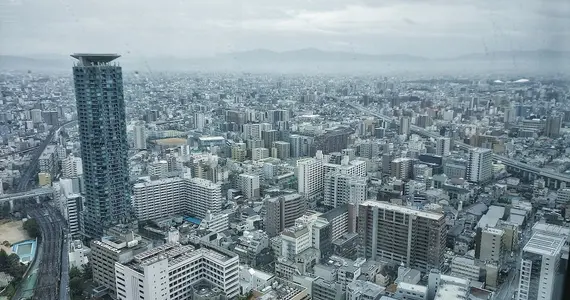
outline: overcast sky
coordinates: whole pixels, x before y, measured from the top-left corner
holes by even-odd
[[[68,54],[74,52],[115,52],[143,57],[162,56],[196,57],[228,52],[243,51],[261,48],[279,51],[312,47],[321,49],[380,54],[410,54],[431,57],[442,57],[502,50],[532,50],[539,49],[570,50],[570,0],[321,0],[42,0],[0,0],[0,53],[19,55],[48,54]]]

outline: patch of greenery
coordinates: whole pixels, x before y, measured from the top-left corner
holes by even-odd
[[[10,298],[15,294],[17,285],[20,281],[26,270],[26,266],[20,263],[20,259],[18,255],[14,253],[8,255],[4,249],[0,249],[0,271],[8,274],[14,278],[6,288],[2,294],[2,296],[6,296]]]
[[[72,267],[69,273],[69,277],[70,279],[69,283],[70,293],[71,300],[86,300],[90,298],[85,295],[85,283],[92,279],[92,270],[90,265],[85,265],[83,269],[80,269],[76,267]]]
[[[32,238],[36,238],[40,237],[40,228],[36,220],[34,219],[29,219],[25,221],[23,225],[24,230],[26,230],[27,234]]]

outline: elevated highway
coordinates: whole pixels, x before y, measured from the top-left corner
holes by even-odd
[[[35,150],[39,147],[37,146],[33,147],[31,147],[23,150],[17,151],[12,152],[3,154],[0,155],[0,159],[3,158],[14,155],[23,154],[34,151]]]
[[[11,212],[17,207],[19,203],[24,202],[27,200],[33,200],[37,203],[40,203],[42,199],[51,198],[53,197],[53,189],[50,187],[40,188],[34,189],[24,192],[9,194],[0,195],[0,204],[2,207],[5,203],[9,203]]]
[[[505,165],[508,171],[518,173],[523,177],[530,180],[541,178],[545,180],[547,186],[554,189],[560,188],[562,182],[566,183],[566,186],[570,186],[570,176],[533,166],[511,158],[493,153],[493,160]],[[347,103],[352,107],[361,111],[366,114],[371,115],[388,122],[398,121],[391,117],[374,112],[360,105],[353,103]],[[441,137],[439,134],[411,124],[410,131],[421,136],[432,138],[437,138]],[[458,140],[454,140],[453,143],[462,150],[468,150],[474,147]]]

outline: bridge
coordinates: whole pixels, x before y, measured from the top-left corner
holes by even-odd
[[[0,155],[0,158],[3,158],[11,156],[20,154],[24,154],[35,150],[39,147],[37,146],[33,147],[31,147],[23,150],[17,151],[12,152],[3,154]]]
[[[42,187],[44,188],[39,188],[23,192],[7,194],[0,195],[0,206],[4,207],[5,203],[9,203],[10,207],[10,211],[15,210],[15,206],[19,203],[33,200],[36,203],[40,203],[42,199],[52,199],[54,191],[51,187]]]
[[[517,160],[504,156],[493,153],[492,157],[494,161],[502,164],[507,167],[507,171],[517,173],[522,177],[526,179],[531,180],[542,178],[545,180],[545,185],[553,189],[557,189],[560,188],[562,183],[566,183],[566,186],[570,186],[570,176],[560,173],[547,170],[527,164]],[[397,121],[393,118],[388,116],[373,112],[360,105],[353,103],[347,103],[352,107],[361,111],[369,115],[371,115],[388,122]],[[439,134],[411,124],[410,131],[421,136],[432,138],[437,138],[441,137]],[[454,140],[454,145],[463,150],[467,150],[475,148],[458,140]]]

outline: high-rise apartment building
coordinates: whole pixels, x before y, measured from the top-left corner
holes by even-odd
[[[441,269],[445,261],[444,256],[447,233],[444,215],[438,213],[423,211],[383,202],[369,200],[361,204],[359,208],[358,231],[361,243],[359,255],[376,260],[385,260],[404,264],[408,267],[427,272],[432,269]]]
[[[370,141],[366,141],[359,145],[359,156],[363,158],[372,159],[378,158],[382,152],[381,151],[381,146],[378,142],[368,140]]]
[[[503,238],[504,234],[503,230],[489,227],[490,228],[485,228],[479,230],[477,234],[477,242],[475,257],[485,262],[500,263],[501,257],[503,250]]]
[[[117,299],[122,300],[138,299],[142,300],[161,299],[179,300],[188,299],[207,299],[205,298],[196,298],[195,294],[199,294],[203,287],[220,289],[227,299],[233,299],[237,297],[240,291],[239,278],[239,260],[238,255],[225,249],[211,245],[202,245],[198,248],[191,245],[181,245],[177,243],[168,243],[147,251],[137,254],[131,262],[127,263],[117,262],[115,266]]]
[[[240,162],[245,160],[247,155],[247,151],[246,144],[244,143],[236,143],[232,145],[231,150],[231,158],[236,161]]]
[[[444,157],[449,155],[450,154],[451,146],[451,139],[446,137],[442,137],[437,139],[436,144],[436,153],[434,154]]]
[[[221,185],[205,179],[197,178],[186,179],[180,178],[169,178],[134,184],[133,190],[133,206],[134,212],[139,220],[150,220],[178,215],[187,215],[199,218],[204,218],[209,210],[210,213],[217,213],[221,211],[222,201]]]
[[[259,160],[264,159],[269,157],[269,150],[266,148],[253,148],[252,151],[252,160],[256,161]]]
[[[120,55],[112,54],[72,54],[78,61],[73,68],[75,91],[85,188],[85,198],[86,210],[84,214],[85,234],[92,237],[102,236],[105,228],[115,224],[127,221],[131,217],[128,154],[128,147],[125,118],[125,105],[123,93],[122,68],[116,64],[110,64]]]
[[[469,158],[467,170],[467,180],[475,183],[485,182],[492,179],[493,175],[492,156],[492,152],[490,149],[480,148],[474,148],[469,151]]]
[[[560,132],[563,120],[562,121],[562,116],[558,115],[551,115],[547,117],[544,131],[544,135],[551,138],[556,138],[560,136]]]
[[[62,177],[65,178],[74,178],[82,175],[83,173],[82,162],[81,158],[77,157],[76,157],[72,154],[70,154],[67,158],[63,159],[62,164]]]
[[[412,177],[414,160],[410,158],[404,157],[398,157],[400,158],[395,158],[390,164],[390,175],[398,179],[405,180],[409,179]]]
[[[340,152],[348,147],[349,136],[355,132],[350,128],[337,128],[315,137],[313,146],[312,144],[310,154],[313,155],[319,150],[320,150],[325,154],[336,152]]]
[[[519,283],[518,300],[541,300],[562,299],[562,295],[557,295],[558,291],[563,291],[560,287],[555,286],[556,280],[556,276],[564,276],[560,274],[557,274],[561,260],[561,254],[565,241],[564,237],[540,233],[533,233],[531,238],[524,247],[521,261]]]
[[[188,203],[187,210],[189,214],[203,219],[208,211],[212,213],[217,213],[221,211],[222,201],[221,185],[218,183],[214,183],[208,180],[199,178],[194,178],[186,180],[186,196],[184,197]]]
[[[324,168],[323,163],[322,152],[319,157],[318,153],[316,158],[311,158],[301,159],[297,161],[298,181],[298,192],[310,202],[316,201],[321,195],[323,191]]]
[[[400,124],[398,133],[401,135],[406,135],[407,137],[410,133],[411,123],[411,118],[406,116],[404,116],[400,118]]]
[[[263,141],[264,148],[271,149],[273,145],[274,142],[279,140],[279,131],[275,130],[269,130],[265,131],[262,131],[261,134],[261,138]]]
[[[121,228],[123,232],[106,232],[106,235],[100,239],[93,240],[90,244],[91,254],[89,259],[93,272],[93,282],[108,289],[109,294],[113,295],[116,293],[115,266],[115,262],[128,263],[137,254],[152,248],[152,242],[141,238],[132,231],[126,228]]]
[[[289,141],[291,148],[290,152],[290,156],[295,158],[300,157],[309,156],[311,149],[314,142],[314,138],[312,137],[293,134],[289,136]]]
[[[195,113],[194,116],[194,128],[198,130],[199,131],[203,131],[204,127],[205,129],[206,122],[206,118],[204,114],[202,113]]]
[[[328,173],[325,177],[324,182],[324,199],[323,204],[332,207],[336,207],[343,204],[350,203],[359,204],[365,201],[367,196],[367,181],[366,177],[362,177],[343,174],[337,171],[337,172]]]
[[[55,145],[47,145],[43,152],[40,155],[38,159],[39,169],[40,172],[47,173],[53,178],[58,173],[57,148],[59,148]]]
[[[265,209],[266,209],[264,221],[265,230],[270,237],[276,236],[284,229],[295,225],[295,220],[303,215],[306,211],[306,203],[301,194],[293,193],[272,198],[265,200]]]
[[[272,152],[272,157],[278,158],[281,159],[288,159],[290,156],[290,143],[282,141],[277,141],[273,143]]]
[[[243,195],[250,200],[255,199],[260,197],[260,180],[259,175],[253,174],[239,174],[239,185]]]
[[[146,135],[146,129],[144,124],[138,124],[134,126],[134,148],[137,150],[142,150],[147,149],[146,140],[147,136]]]

